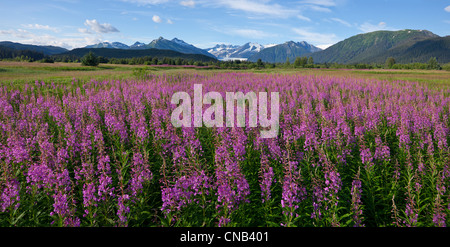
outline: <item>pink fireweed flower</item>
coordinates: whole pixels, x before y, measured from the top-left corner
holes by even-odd
[[[269,201],[271,197],[271,187],[274,179],[274,175],[273,168],[269,166],[269,161],[266,155],[265,154],[261,154],[261,158],[260,179],[261,196],[263,204],[264,203]]]
[[[370,148],[369,148],[362,146],[360,149],[360,155],[362,163],[366,165],[370,164],[373,160],[373,157]]]
[[[19,193],[20,189],[20,185],[19,181],[15,179],[10,179],[12,180],[7,181],[0,196],[0,211],[3,212],[10,210],[8,209],[16,210],[19,208],[20,204],[20,197]]]
[[[134,196],[135,196],[142,191],[144,183],[149,182],[152,178],[152,174],[148,165],[141,153],[134,153],[133,156],[133,161],[131,171],[132,175],[130,184],[133,197]]]
[[[353,214],[352,218],[353,216],[354,227],[362,227],[365,225],[363,224],[362,223],[362,216],[363,212],[361,206],[362,208],[361,193],[362,195],[361,181],[359,178],[359,173],[358,171],[357,177],[353,180],[351,190],[352,199],[351,208]]]
[[[123,195],[118,196],[118,206],[117,215],[119,218],[119,226],[122,226],[126,227],[128,225],[127,220],[128,220],[127,215],[130,211],[130,207],[128,206],[126,206],[126,202],[130,199],[129,196],[130,195],[125,194]]]
[[[299,162],[293,161],[289,161],[287,165],[283,182],[283,190],[282,194],[281,205],[283,209],[283,214],[290,217],[294,217],[295,210],[299,208],[298,204],[305,198],[306,194],[306,189],[300,185],[301,179],[300,174],[297,166]],[[296,213],[295,216],[299,216]]]
[[[124,121],[120,120],[118,117],[113,115],[109,113],[106,113],[105,116],[105,123],[108,128],[109,131],[114,134],[118,134],[121,140],[122,141],[128,140],[127,139],[128,135],[127,134],[127,129],[124,124]]]
[[[28,183],[32,185],[37,187],[38,189],[42,188],[51,189],[56,183],[55,179],[55,175],[53,171],[48,165],[44,163],[40,164],[33,164],[29,166],[27,173],[27,177],[26,179]]]
[[[232,140],[226,137],[230,137],[227,132],[223,132],[222,134],[224,138],[222,145],[217,147],[215,156],[216,164],[216,179],[215,184],[217,188],[218,204],[216,208],[220,209],[221,212],[227,214],[220,217],[228,218],[231,213],[243,202],[248,202],[247,196],[250,194],[249,185],[247,181],[242,173],[237,160],[243,160],[243,155],[239,158],[231,155],[228,149],[232,144],[226,140]],[[235,153],[241,154],[242,150],[239,146],[234,146]],[[227,222],[222,220],[221,222]]]
[[[106,200],[107,196],[111,197],[114,196],[114,187],[112,187],[113,181],[112,182],[110,163],[110,159],[108,155],[102,155],[98,158],[98,162],[97,169],[99,174],[98,177],[98,187],[97,194],[99,199],[102,200]]]

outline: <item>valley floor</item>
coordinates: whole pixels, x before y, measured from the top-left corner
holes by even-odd
[[[199,71],[207,71],[200,67],[165,66],[129,65],[113,64],[101,64],[97,67],[91,67],[83,66],[79,63],[36,63],[22,62],[0,61],[0,83],[12,83],[33,82],[37,80],[50,80],[56,82],[64,82],[73,78],[89,80],[90,79],[126,79],[136,76],[136,69],[143,68],[147,68],[150,73],[165,73],[169,71],[180,73]],[[289,69],[281,68],[276,68],[272,69],[250,69],[246,70],[242,69],[238,70],[212,69],[207,70],[212,72],[223,71],[231,71],[263,73],[299,73],[309,75],[346,77],[395,81],[399,80],[417,82],[435,85],[450,84],[450,71],[440,70],[401,70],[379,69],[315,69],[293,68]]]

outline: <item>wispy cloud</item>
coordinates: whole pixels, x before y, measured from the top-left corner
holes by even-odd
[[[161,23],[162,21],[162,20],[158,15],[154,15],[152,18],[152,20],[156,23]]]
[[[232,30],[228,30],[228,33],[235,35],[241,36],[242,37],[256,39],[260,39],[264,38],[271,37],[274,35],[260,30],[250,29],[230,29]]]
[[[91,34],[93,33],[86,28],[78,28],[78,32],[86,34]]]
[[[217,0],[209,2],[209,0],[207,5],[214,6],[219,8],[223,8],[223,7],[246,12],[249,13],[268,16],[270,17],[285,18],[291,17],[299,14],[299,11],[291,8],[288,8],[278,4],[270,4],[269,1],[240,0]]]
[[[122,2],[127,2],[139,5],[139,6],[148,5],[155,5],[159,4],[166,3],[169,1],[167,0],[122,0]]]
[[[185,0],[187,1],[182,1],[181,0],[180,5],[188,7],[195,7],[195,2],[192,0]]]
[[[352,27],[353,25],[349,23],[348,22],[338,18],[330,18],[330,20],[337,22],[348,27]]]
[[[381,30],[396,30],[395,28],[387,26],[387,23],[382,21],[377,24],[372,24],[368,22],[364,22],[363,24],[359,25],[358,29],[364,32],[364,33],[376,31]]]
[[[92,30],[97,33],[106,33],[119,32],[119,30],[111,25],[112,24],[106,23],[100,24],[96,19],[90,20],[87,19],[84,24],[84,25],[88,27]]]
[[[303,9],[307,9],[320,12],[328,12],[326,13],[332,12],[330,8],[336,6],[337,4],[335,0],[304,0],[300,1],[300,5],[301,4]]]
[[[46,4],[44,5],[50,8],[56,9],[60,11],[72,14],[79,14],[81,13],[73,8],[70,8],[62,6],[58,4]]]
[[[298,16],[297,14],[297,17],[298,19],[310,22],[311,20],[311,19],[305,16],[299,14]]]
[[[49,30],[54,32],[58,32],[60,31],[59,29],[54,27],[50,27],[49,25],[33,24],[23,24],[22,26],[25,28],[30,29],[45,30]]]
[[[154,12],[149,11],[135,10],[123,10],[119,13],[122,15],[129,15],[133,16],[138,15],[142,16],[151,17],[154,15]]]
[[[300,9],[302,7],[297,4],[290,4],[290,6],[286,6],[285,2],[274,2],[270,0],[194,0],[184,0],[177,2],[181,5],[187,7],[196,7],[198,4],[204,7],[223,8],[231,10],[241,11],[258,16],[262,16],[265,18],[280,18],[284,19],[293,17],[297,17],[302,20],[311,21],[311,19],[302,15]],[[171,2],[168,0],[122,0],[120,1],[132,3],[139,5],[157,5]],[[322,7],[322,5],[313,5],[313,7],[320,11],[327,11],[329,10]],[[122,14],[130,12],[125,10]]]
[[[17,29],[15,30],[11,29],[9,30],[0,30],[0,36],[6,36],[16,38],[28,38],[31,33],[29,31],[22,29]]]
[[[331,33],[322,33],[310,31],[310,29],[308,28],[292,28],[293,33],[298,34],[297,39],[311,43],[317,45],[326,45],[333,44],[337,42],[337,37],[335,34]]]
[[[443,9],[447,12],[450,12],[450,5],[446,7]]]
[[[324,7],[317,5],[306,5],[303,7],[305,7],[314,11],[323,12],[329,13],[332,12],[331,9],[327,8],[328,7]]]
[[[301,3],[308,4],[312,4],[317,5],[331,7],[331,6],[335,6],[337,5],[335,0],[303,0],[299,2]]]
[[[82,47],[87,45],[102,42],[98,35],[87,35],[81,38],[79,34],[68,35],[62,37],[48,34],[36,33],[31,32],[27,30],[21,29],[17,29],[15,30],[0,30],[0,39],[6,38],[8,40],[25,44],[44,45],[50,45],[62,47],[70,49],[78,47]]]
[[[51,1],[57,2],[61,2],[74,4],[79,3],[79,0],[53,0]]]
[[[213,31],[232,36],[237,36],[252,39],[260,39],[277,36],[275,35],[277,34],[267,32],[260,30],[252,28],[243,28],[233,27],[227,26],[229,27],[221,26],[217,26],[209,25],[209,29]]]

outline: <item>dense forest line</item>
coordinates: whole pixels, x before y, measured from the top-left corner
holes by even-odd
[[[218,60],[212,61],[203,61],[192,59],[187,59],[179,57],[160,57],[146,56],[126,58],[111,58],[93,55],[96,63],[111,64],[146,65],[158,65],[181,66],[189,65],[198,66],[207,66],[226,69],[251,69],[274,68],[326,68],[359,69],[421,69],[450,70],[450,63],[444,64],[440,64],[435,57],[430,58],[427,63],[397,63],[393,57],[388,57],[384,63],[370,63],[372,64],[362,63],[345,64],[335,63],[315,63],[312,57],[298,57],[292,62],[288,59],[283,63],[266,63],[259,60],[255,62],[235,60],[223,61]],[[30,50],[21,50],[0,46],[0,60],[37,62],[50,63],[56,62],[77,63],[81,62],[86,58],[87,54],[83,57],[73,54],[44,55],[43,53]]]

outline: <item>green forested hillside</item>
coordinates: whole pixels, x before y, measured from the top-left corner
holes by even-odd
[[[450,35],[445,37],[432,38],[417,42],[409,46],[403,47],[397,47],[388,51],[385,56],[380,56],[376,61],[382,62],[389,57],[394,57],[397,63],[406,63],[427,62],[431,57],[435,57],[439,63],[443,64],[450,62]]]
[[[407,63],[412,61],[417,62],[426,62],[429,58],[438,54],[442,54],[440,63],[449,62],[448,57],[449,48],[446,44],[448,38],[442,38],[426,30],[407,30],[397,31],[377,31],[353,36],[338,43],[322,51],[310,54],[316,63],[340,63],[344,64],[359,63],[383,63],[387,57],[393,56],[397,62],[402,62]]]
[[[20,50],[0,45],[0,59],[10,59],[19,58],[29,60],[39,60],[44,58],[44,54],[41,52],[39,52],[31,50]]]
[[[45,55],[52,55],[62,53],[68,51],[67,49],[61,47],[51,46],[47,46],[31,45],[18,43],[7,41],[2,41],[1,43],[0,41],[0,46],[8,47],[13,49],[20,50],[27,50],[39,52],[44,54]]]

